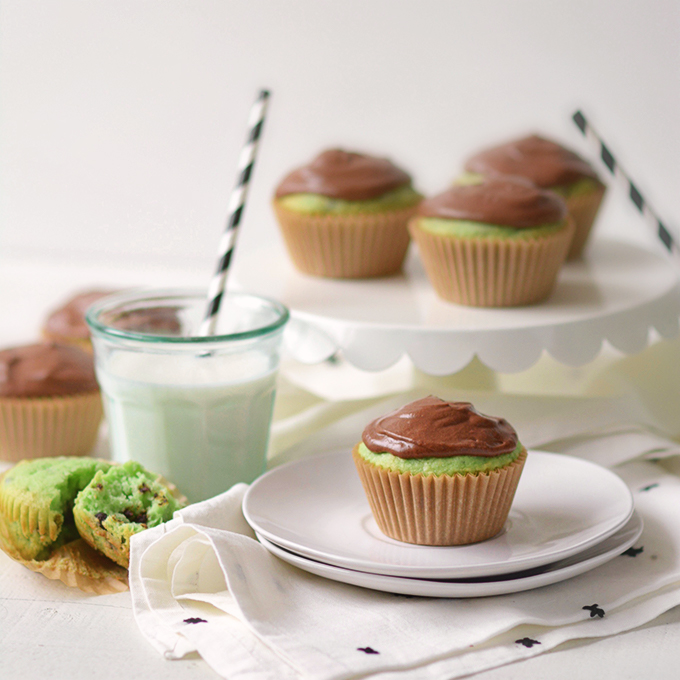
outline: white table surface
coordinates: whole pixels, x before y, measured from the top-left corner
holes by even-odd
[[[0,553],[0,679],[5,680],[30,680],[34,678],[108,679],[164,677],[170,680],[193,680],[218,676],[199,658],[189,658],[179,661],[166,661],[140,636],[133,618],[129,593],[101,596],[87,595],[29,571]],[[592,677],[602,680],[619,680],[623,678],[650,678],[670,680],[678,677],[677,659],[680,646],[680,607],[676,607],[644,627],[615,637],[569,644],[526,661],[478,674],[479,680],[533,680]],[[71,292],[86,287],[103,285],[200,284],[200,273],[187,270],[155,272],[132,267],[121,269],[84,264],[48,263],[31,260],[0,261],[0,346],[34,340],[45,312]]]

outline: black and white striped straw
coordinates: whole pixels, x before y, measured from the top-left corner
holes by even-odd
[[[216,270],[208,290],[206,311],[199,332],[200,336],[208,336],[214,333],[222,299],[225,292],[225,286],[236,243],[238,228],[242,220],[249,186],[254,166],[259,141],[262,133],[269,96],[268,90],[261,90],[250,111],[247,138],[239,157],[237,181],[230,197],[228,209],[229,213],[227,224],[219,245],[219,258]]]
[[[572,119],[594,149],[605,166],[614,177],[625,189],[631,201],[656,234],[670,254],[680,259],[680,250],[678,243],[669,230],[647,202],[633,181],[621,167],[608,147],[579,109],[573,114]]]

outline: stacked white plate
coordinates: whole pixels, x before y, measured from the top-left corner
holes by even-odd
[[[275,468],[253,482],[244,499],[243,513],[263,545],[279,558],[304,570],[326,578],[371,589],[414,596],[447,597],[478,597],[513,593],[557,583],[590,570],[620,555],[634,544],[642,532],[642,519],[635,513],[632,495],[625,483],[611,471],[581,459],[538,451],[530,451],[506,525],[498,536],[478,544],[447,547],[418,546],[395,541],[382,534],[375,523],[349,451],[343,450],[326,453]]]

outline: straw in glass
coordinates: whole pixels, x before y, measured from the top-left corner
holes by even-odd
[[[229,200],[229,214],[226,227],[219,245],[219,257],[216,270],[208,290],[206,311],[199,332],[199,336],[208,336],[214,333],[222,299],[225,292],[226,279],[233,256],[239,226],[242,220],[250,181],[252,174],[265,117],[269,95],[268,90],[261,90],[250,111],[247,137],[239,158],[237,180]]]

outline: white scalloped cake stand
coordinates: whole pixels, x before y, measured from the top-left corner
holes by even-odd
[[[565,264],[551,298],[541,304],[519,308],[489,309],[465,307],[441,301],[434,293],[415,252],[411,250],[402,275],[376,280],[334,280],[305,276],[294,269],[283,251],[244,256],[235,272],[237,287],[273,297],[287,304],[293,314],[286,344],[298,360],[313,363],[330,357],[337,349],[357,368],[372,371],[383,370],[399,360],[406,353],[420,370],[431,375],[448,375],[463,369],[476,354],[493,371],[516,372],[533,366],[545,349],[562,364],[580,366],[596,358],[604,340],[627,355],[646,348],[652,327],[665,339],[677,335],[680,312],[680,273],[669,260],[633,244],[610,240],[595,240],[583,261]]]

